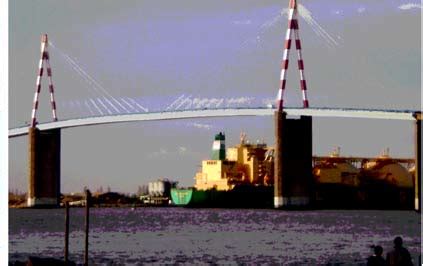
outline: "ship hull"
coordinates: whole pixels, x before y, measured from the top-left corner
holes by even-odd
[[[357,187],[348,186],[337,184],[319,184],[315,186],[315,194],[309,208],[318,209],[412,209],[413,205],[413,190],[409,188],[400,188],[383,184],[372,185],[368,184],[363,186]],[[171,192],[172,203],[177,206],[197,208],[273,208],[273,200],[274,192],[272,186],[263,186],[259,187],[251,186],[239,187],[229,191],[209,190],[183,189],[172,189]]]
[[[401,188],[387,183],[379,182],[380,183],[362,184],[361,186],[357,187],[340,184],[316,184],[313,207],[319,209],[388,209],[411,210],[413,207],[413,188]]]
[[[209,190],[183,189],[172,189],[171,192],[172,202],[178,206],[201,208],[273,208],[273,186],[239,186],[229,191]]]

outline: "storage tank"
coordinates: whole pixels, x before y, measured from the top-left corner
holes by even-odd
[[[314,179],[317,184],[337,184],[357,187],[359,184],[359,176],[360,170],[343,158],[339,157],[340,153],[340,149],[338,146],[330,155],[330,156],[316,165],[313,169],[313,173]]]
[[[149,182],[148,185],[148,194],[151,196],[153,196],[154,190],[154,182]]]
[[[159,196],[159,188],[160,184],[158,184],[162,181],[155,181],[153,182],[149,182],[149,195],[152,196]]]
[[[326,208],[352,208],[357,206],[359,201],[359,196],[358,191],[360,183],[359,177],[360,171],[346,158],[339,157],[339,148],[329,156],[321,158],[319,162],[316,163],[313,169],[313,176],[315,183],[315,192],[314,199],[317,207]]]
[[[360,171],[355,167],[351,164],[347,162],[334,162],[327,160],[315,166],[313,170],[313,174],[314,178],[317,183],[325,183],[340,184],[354,186],[359,186],[359,181],[358,176]]]
[[[411,174],[405,167],[400,164],[389,158],[385,158],[381,157],[373,161],[368,162],[364,164],[363,169],[363,180],[381,182],[403,188],[409,188],[413,187],[413,179]]]
[[[150,182],[149,181],[148,188],[148,192],[150,196],[159,197],[167,196],[170,195],[171,182],[167,180],[156,180],[158,181]]]
[[[159,180],[159,181],[156,182],[156,196],[163,196],[165,191],[165,186],[164,181]]]

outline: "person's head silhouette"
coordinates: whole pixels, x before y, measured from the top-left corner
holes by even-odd
[[[377,256],[381,256],[383,252],[383,248],[380,246],[378,245],[374,247],[374,254]]]
[[[401,237],[397,236],[394,240],[394,246],[397,248],[402,247],[403,241]]]

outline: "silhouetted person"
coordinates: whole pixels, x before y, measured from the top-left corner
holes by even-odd
[[[386,261],[388,265],[403,266],[411,266],[413,265],[410,254],[408,250],[402,246],[403,242],[402,238],[398,236],[394,240],[394,249],[391,251],[387,253]]]
[[[367,266],[385,266],[387,265],[385,259],[382,257],[383,249],[382,247],[378,245],[373,247],[374,251],[374,255],[370,256],[367,260]]]

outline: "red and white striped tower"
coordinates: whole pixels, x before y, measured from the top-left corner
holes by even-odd
[[[50,100],[52,109],[53,120],[57,122],[56,106],[54,98],[54,89],[52,79],[52,73],[49,61],[49,54],[47,49],[48,47],[48,38],[46,33],[41,36],[41,54],[39,64],[38,74],[36,82],[36,90],[34,96],[32,113],[31,118],[31,127],[35,128],[36,124],[36,113],[38,108],[38,104],[39,96],[41,89],[41,81],[43,74],[44,62],[47,69],[47,74],[49,81]]]
[[[303,105],[304,109],[309,107],[306,90],[307,91],[306,81],[304,74],[304,63],[302,58],[301,47],[301,43],[299,35],[299,29],[297,15],[297,4],[296,0],[290,0],[289,5],[288,22],[288,26],[285,37],[284,50],[282,62],[281,67],[280,84],[278,93],[277,100],[278,111],[282,111],[286,84],[286,73],[288,69],[289,59],[289,54],[291,46],[292,36],[292,32],[294,31],[295,38],[295,42],[298,55],[298,67],[300,74],[300,84],[302,93]]]

